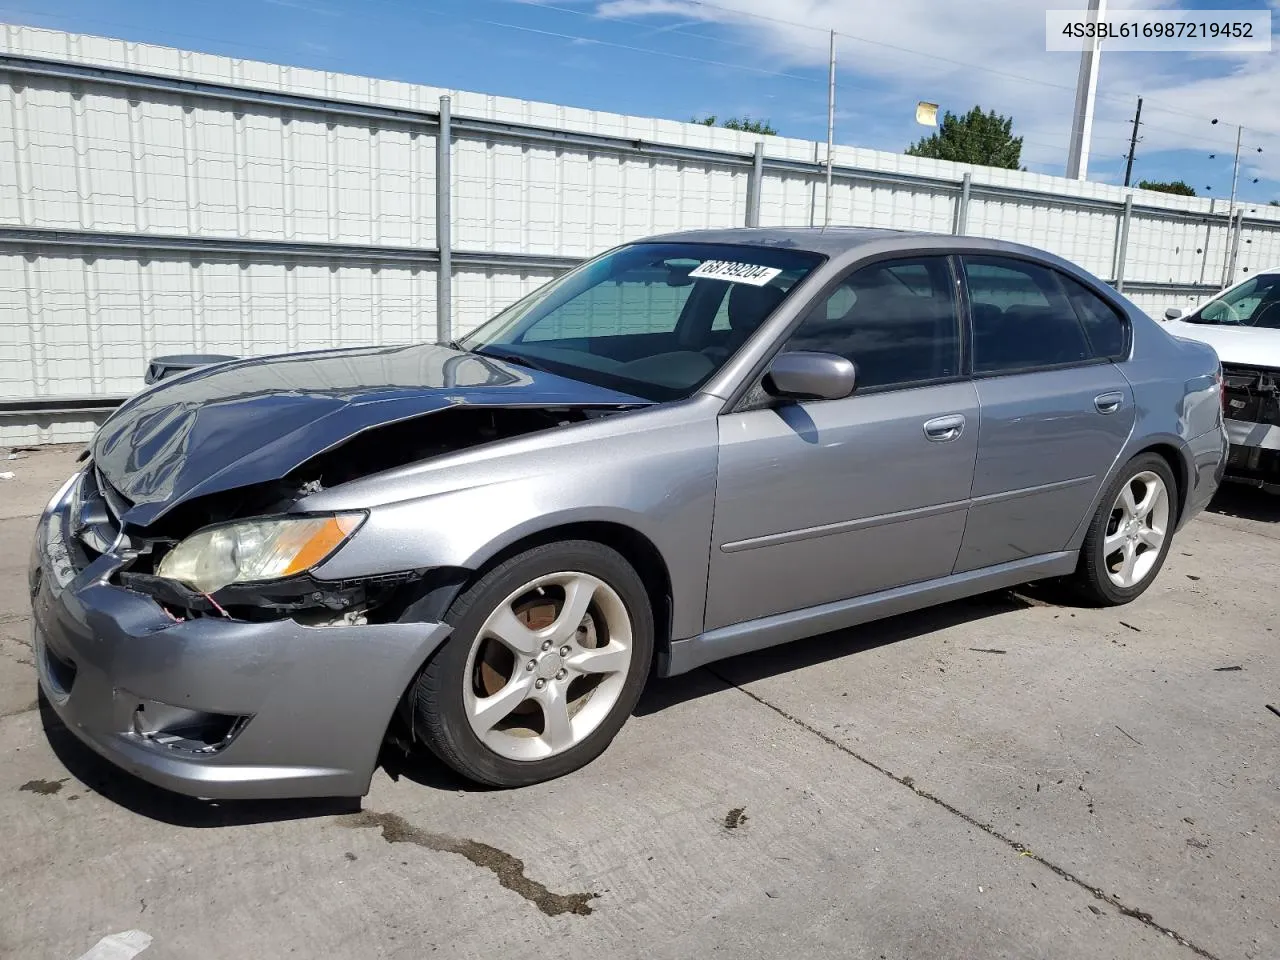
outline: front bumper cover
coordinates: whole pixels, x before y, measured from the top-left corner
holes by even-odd
[[[177,622],[151,598],[108,583],[123,561],[109,554],[98,557],[80,571],[68,571],[61,537],[67,526],[68,498],[65,494],[46,511],[37,528],[29,578],[33,611],[33,641],[41,689],[59,717],[76,736],[107,760],[149,782],[183,794],[214,799],[357,796],[365,795],[390,718],[409,681],[451,631],[447,624],[403,623],[310,627],[289,619],[260,623],[208,617]],[[227,718],[227,737],[211,746],[151,729],[157,719]]]
[[[1227,479],[1236,483],[1243,483],[1262,488],[1271,492],[1280,492],[1280,425],[1226,419],[1225,423],[1230,445],[1226,474]]]

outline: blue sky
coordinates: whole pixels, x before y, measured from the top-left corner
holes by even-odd
[[[936,0],[504,0],[0,0],[0,19],[216,53],[675,120],[708,114],[766,117],[785,135],[825,139],[827,28],[838,29],[837,142],[897,151],[927,130],[914,124],[914,104],[924,98],[960,113],[977,103],[1013,116],[1030,170],[1063,173],[1078,55],[1044,52],[1044,8],[1084,6],[1084,0],[988,0],[968,4]],[[1239,196],[1256,204],[1280,197],[1280,51],[1237,55],[1105,53],[1089,178],[1120,183],[1136,96],[1146,97],[1135,179],[1185,179],[1203,195],[1228,197],[1237,122],[1246,124]],[[1112,0],[1110,6],[1268,9],[1268,0]]]

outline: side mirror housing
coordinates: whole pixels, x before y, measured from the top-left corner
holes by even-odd
[[[1164,313],[1164,319],[1169,320],[1177,320],[1183,316],[1183,309],[1176,307],[1168,307]]]
[[[829,353],[797,351],[781,353],[774,358],[762,384],[766,392],[775,397],[799,400],[823,400],[840,399],[851,395],[856,385],[856,369],[854,364],[845,357]]]

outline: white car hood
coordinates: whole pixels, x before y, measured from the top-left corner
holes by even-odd
[[[1259,328],[1188,323],[1179,320],[1163,323],[1164,328],[1173,336],[1194,340],[1210,345],[1215,349],[1221,362],[1229,364],[1280,368],[1280,329]]]

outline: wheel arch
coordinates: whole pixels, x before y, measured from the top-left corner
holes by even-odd
[[[1125,463],[1140,455],[1151,453],[1158,455],[1166,461],[1174,478],[1176,487],[1175,494],[1176,518],[1174,522],[1174,530],[1178,529],[1185,513],[1192,486],[1192,466],[1185,448],[1164,440],[1146,445],[1132,454]]]
[[[524,534],[518,538],[492,547],[463,566],[437,568],[426,571],[416,585],[411,599],[402,606],[398,619],[424,622],[440,620],[456,598],[489,570],[512,557],[541,545],[569,540],[587,540],[605,545],[618,552],[636,571],[645,587],[652,609],[655,634],[650,673],[663,671],[670,655],[673,615],[672,583],[667,563],[661,552],[649,537],[633,527],[615,520],[592,519],[561,522]],[[420,739],[414,725],[410,701],[416,678],[435,654],[434,650],[406,682],[406,686],[397,704],[391,723],[398,723],[413,741]],[[394,728],[388,725],[388,735]]]
[[[473,558],[460,573],[465,574],[450,581],[455,584],[449,602],[484,573],[514,556],[541,545],[568,540],[586,540],[602,544],[618,552],[636,571],[643,583],[652,609],[655,632],[653,665],[665,665],[672,639],[673,587],[668,564],[662,553],[651,538],[633,526],[615,519],[576,519],[564,521],[524,533],[514,540],[497,545]]]
[[[1066,546],[1066,550],[1079,550],[1082,544],[1091,521],[1112,481],[1134,458],[1147,453],[1153,453],[1162,457],[1169,466],[1175,481],[1176,524],[1180,524],[1185,513],[1192,488],[1192,462],[1190,452],[1185,442],[1173,435],[1156,434],[1147,436],[1120,451],[1098,488],[1094,498]]]

